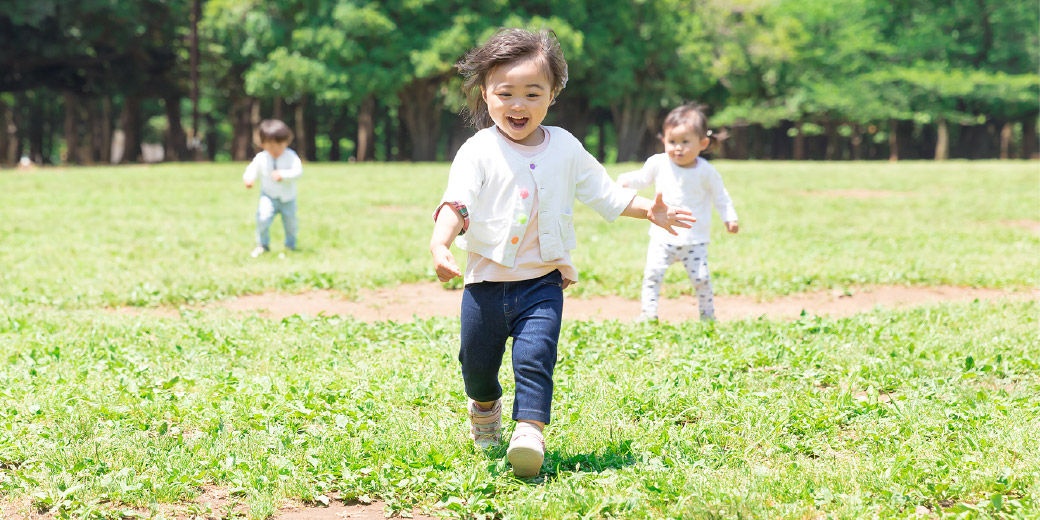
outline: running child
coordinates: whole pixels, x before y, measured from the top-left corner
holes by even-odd
[[[506,454],[517,478],[537,476],[544,460],[543,426],[550,423],[553,381],[562,316],[563,289],[579,279],[568,252],[577,246],[572,212],[576,198],[610,222],[620,215],[648,219],[674,235],[673,227],[690,227],[689,212],[635,195],[635,190],[622,188],[612,181],[604,169],[573,135],[561,128],[541,125],[548,109],[567,82],[567,65],[554,33],[502,28],[482,45],[468,53],[458,64],[468,99],[467,113],[479,131],[462,146],[451,165],[447,189],[434,215],[435,225],[430,247],[438,278],[443,282],[464,275],[464,289],[461,308],[461,342],[459,355],[471,422],[471,437],[477,447],[493,446],[501,441],[502,388],[497,380],[508,337],[513,337],[512,357],[516,386],[512,417],[517,423]],[[449,248],[453,241],[467,253],[465,274],[459,269]]]
[[[294,137],[291,130],[282,120],[261,120],[258,130],[259,145],[262,149],[248,166],[243,175],[243,181],[246,188],[251,188],[259,176],[260,182],[260,197],[256,217],[256,246],[250,254],[255,258],[269,251],[270,239],[269,229],[276,215],[281,214],[285,237],[284,244],[286,249],[295,251],[298,227],[296,198],[297,194],[296,181],[302,174],[302,163],[298,155],[287,147]]]
[[[666,152],[650,157],[640,170],[619,176],[618,183],[623,187],[641,189],[654,185],[659,196],[663,193],[663,201],[670,206],[689,210],[697,221],[691,227],[669,234],[653,227],[649,231],[650,239],[641,294],[641,312],[638,321],[657,320],[661,287],[666,270],[672,263],[682,262],[696,291],[701,320],[714,320],[715,316],[707,250],[713,205],[722,217],[728,232],[737,233],[739,229],[737,213],[720,175],[710,163],[698,155],[715,147],[719,141],[708,128],[708,120],[701,105],[686,104],[671,111],[664,120],[661,138]]]

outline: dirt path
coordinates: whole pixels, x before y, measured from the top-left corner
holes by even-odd
[[[268,293],[245,296],[208,305],[202,309],[222,308],[244,313],[257,313],[261,316],[278,319],[296,314],[316,316],[320,314],[350,316],[363,321],[412,321],[415,317],[424,318],[439,316],[458,317],[462,290],[444,290],[439,283],[419,283],[399,286],[395,288],[361,292],[357,301],[346,300],[336,291],[314,291],[296,294]],[[856,288],[849,295],[839,291],[804,293],[762,302],[745,296],[715,296],[717,317],[723,321],[764,316],[771,319],[786,320],[798,319],[804,309],[810,315],[842,317],[868,311],[878,306],[891,309],[905,308],[946,301],[996,300],[1003,298],[1018,300],[1040,300],[1040,289],[1012,291],[945,286],[935,287],[868,286]],[[585,299],[566,298],[563,316],[568,319],[593,320],[632,320],[639,314],[640,302],[615,296]],[[666,321],[698,320],[696,299],[691,295],[676,299],[666,299],[661,302],[660,317]],[[179,316],[175,309],[160,309],[152,312],[170,316]],[[124,308],[122,312],[141,312]]]

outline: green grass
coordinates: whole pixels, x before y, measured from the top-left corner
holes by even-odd
[[[447,165],[308,165],[300,185],[301,253],[279,259],[280,223],[274,223],[275,254],[255,262],[246,255],[252,245],[257,192],[241,188],[242,165],[174,164],[148,167],[92,168],[3,174],[0,195],[0,266],[0,298],[8,302],[39,303],[65,308],[196,303],[272,289],[291,291],[331,287],[352,295],[357,289],[434,279],[428,249],[432,212],[446,184]],[[1036,163],[992,162],[956,163],[719,163],[741,217],[741,234],[727,236],[715,217],[711,262],[716,293],[770,296],[872,283],[1020,288],[1038,285],[1040,236],[1029,230],[1000,223],[1005,220],[1040,220],[1040,173]],[[583,279],[570,294],[617,294],[637,299],[646,249],[648,223],[625,218],[610,225],[579,204],[576,217],[579,246],[572,255]],[[898,192],[900,196],[861,199],[807,195],[803,192],[857,188]],[[692,291],[678,268],[669,271],[665,293],[672,296]],[[610,167],[612,175],[637,167],[631,164]]]
[[[27,500],[61,518],[117,518],[128,509],[144,515],[196,498],[205,486],[225,487],[259,519],[271,515],[286,498],[312,500],[333,492],[382,499],[392,512],[414,508],[456,517],[557,518],[911,517],[919,505],[937,516],[1024,518],[1040,517],[1040,305],[1036,301],[941,304],[903,311],[876,311],[848,318],[641,325],[565,321],[543,477],[528,482],[511,478],[502,447],[484,454],[470,446],[457,360],[458,324],[450,319],[366,324],[341,317],[263,319],[219,311],[182,310],[179,318],[111,313],[104,306],[197,303],[243,293],[332,287],[344,291],[433,279],[427,249],[433,208],[446,181],[446,165],[308,165],[301,186],[302,253],[249,260],[256,195],[239,187],[240,165],[165,165],[154,167],[95,168],[0,174],[0,439],[0,504]],[[1040,236],[1001,220],[1040,220],[1040,174],[1035,163],[845,164],[723,162],[719,166],[741,214],[741,235],[725,237],[716,221],[712,264],[717,292],[768,296],[870,283],[949,284],[1018,289],[1037,286]],[[604,223],[586,209],[578,209],[580,294],[615,293],[635,298],[645,252],[646,222]],[[803,194],[848,188],[899,192],[888,198],[852,199]],[[689,292],[688,282],[673,268],[668,292]],[[513,372],[507,363],[500,376],[510,398]]]
[[[452,320],[370,324],[336,318],[268,320],[188,313],[181,320],[107,315],[90,312],[6,310],[0,314],[0,397],[0,495],[33,496],[40,505],[62,504],[73,517],[103,501],[127,507],[192,498],[205,483],[228,486],[262,519],[286,496],[310,499],[333,490],[384,498],[395,508],[436,507],[466,517],[483,512],[519,518],[622,516],[636,518],[738,517],[807,517],[819,511],[836,518],[901,517],[919,505],[988,516],[1040,514],[1040,348],[1037,343],[1037,304],[967,303],[897,313],[879,312],[841,320],[806,319],[792,323],[750,321],[711,326],[695,324],[644,326],[571,322],[564,329],[544,478],[529,483],[512,479],[503,460],[504,448],[476,453],[464,437],[466,426],[456,355],[458,327]],[[513,381],[508,364],[501,378],[510,396]]]

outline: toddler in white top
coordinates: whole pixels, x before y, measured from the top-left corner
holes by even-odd
[[[291,251],[296,249],[298,228],[296,199],[297,195],[296,181],[302,174],[302,163],[298,155],[288,146],[294,136],[291,130],[282,120],[262,120],[257,131],[261,150],[247,167],[243,175],[243,182],[246,188],[250,189],[259,177],[260,183],[260,195],[256,217],[256,245],[251,254],[254,259],[270,250],[270,235],[269,230],[275,216],[281,214],[285,237],[285,248]]]
[[[461,309],[460,361],[471,423],[471,437],[478,448],[495,445],[501,440],[502,388],[497,378],[508,338],[512,338],[512,356],[516,387],[512,416],[517,422],[506,455],[517,477],[537,476],[544,460],[543,426],[550,422],[554,367],[562,318],[563,288],[578,279],[567,251],[576,247],[573,213],[574,200],[579,200],[609,221],[623,215],[648,220],[670,232],[690,225],[689,212],[634,195],[636,190],[620,188],[574,136],[562,128],[541,126],[548,109],[567,81],[567,66],[558,42],[549,31],[532,32],[519,29],[502,29],[457,64],[465,79],[469,113],[480,130],[461,147],[451,166],[447,188],[437,208],[430,248],[438,277],[443,283],[462,274],[449,248],[453,241],[468,254]]]
[[[737,213],[719,174],[711,164],[699,155],[717,144],[717,139],[707,128],[707,119],[701,106],[689,104],[673,109],[664,120],[662,138],[666,153],[651,156],[641,170],[620,175],[617,182],[624,187],[640,189],[653,185],[666,204],[689,210],[697,220],[689,229],[678,229],[676,234],[666,234],[652,226],[649,232],[650,238],[641,296],[641,313],[638,321],[656,320],[658,316],[658,301],[665,272],[672,263],[682,262],[697,294],[701,320],[715,320],[714,308],[707,254],[711,219],[711,205],[715,207],[721,216],[729,233],[737,233],[739,229]]]

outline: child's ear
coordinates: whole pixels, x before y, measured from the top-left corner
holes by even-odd
[[[700,143],[700,147],[702,151],[708,149],[711,143],[711,140],[707,137],[705,137],[701,139]]]
[[[483,99],[486,104],[487,102],[487,92],[485,87],[483,86],[480,87],[481,93],[482,99]]]

